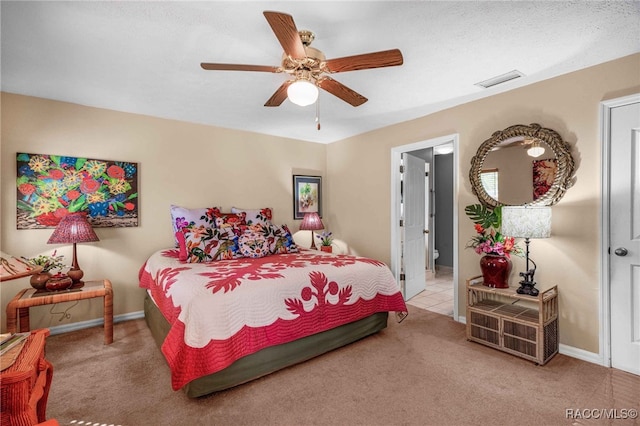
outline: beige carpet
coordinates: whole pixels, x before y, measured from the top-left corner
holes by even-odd
[[[544,366],[537,366],[530,362],[465,340],[464,326],[445,316],[410,307],[410,316],[399,325],[391,315],[387,330],[348,346],[233,389],[198,399],[189,399],[180,391],[171,391],[169,369],[142,319],[115,324],[114,344],[104,347],[101,327],[49,337],[46,357],[55,365],[47,415],[63,424],[139,426],[154,425],[534,425],[610,424],[615,425],[638,425],[638,419],[600,420],[567,418],[568,409],[583,417],[606,416],[628,417],[627,409],[639,409],[640,377],[559,355]]]

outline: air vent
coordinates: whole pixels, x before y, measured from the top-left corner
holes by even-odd
[[[475,84],[475,85],[480,86],[484,88],[489,88],[499,84],[501,84],[524,76],[524,74],[516,70],[514,70],[507,73],[491,78]]]

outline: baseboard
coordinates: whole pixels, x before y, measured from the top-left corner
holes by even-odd
[[[79,330],[97,326],[101,326],[105,323],[103,318],[95,319],[67,324],[58,326],[50,327],[49,328],[51,335],[55,335]],[[138,311],[125,314],[114,316],[113,320],[115,324],[116,323],[136,319],[144,318],[144,311]]]
[[[604,365],[603,357],[600,354],[591,352],[581,349],[566,345],[559,344],[559,353],[568,356],[582,360],[588,362],[600,365]]]

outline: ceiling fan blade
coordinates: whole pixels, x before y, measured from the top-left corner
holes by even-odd
[[[391,49],[393,50],[388,50],[345,57],[327,60],[326,65],[327,71],[333,73],[348,71],[403,65],[403,59],[402,54],[399,49]]]
[[[295,59],[302,59],[306,57],[306,54],[299,34],[293,19],[292,16],[284,13],[271,11],[264,11],[263,13],[268,22],[287,55]]]
[[[349,88],[343,84],[327,76],[325,76],[317,81],[317,85],[328,92],[348,103],[355,107],[367,102],[368,99]]]
[[[238,71],[251,71],[266,72],[270,72],[274,73],[279,72],[279,68],[274,66],[251,65],[235,64],[209,63],[201,63],[201,67],[206,70],[215,70]]]
[[[289,86],[292,82],[292,80],[287,80],[282,84],[264,105],[264,106],[273,107],[280,106],[287,97],[287,90]]]

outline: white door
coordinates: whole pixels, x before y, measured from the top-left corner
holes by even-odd
[[[640,375],[640,100],[632,103],[610,109],[610,183],[609,190],[610,256],[609,260],[610,270],[610,315],[611,363],[612,367]]]
[[[425,235],[425,160],[404,152],[402,155],[404,167],[403,180],[404,184],[403,193],[404,215],[404,243],[403,256],[405,280],[405,301],[425,290],[425,270],[426,266]]]

